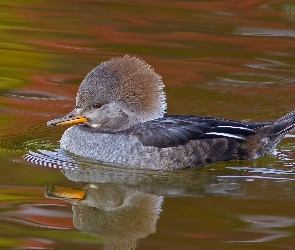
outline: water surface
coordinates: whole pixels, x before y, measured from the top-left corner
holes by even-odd
[[[56,2],[40,0],[31,1],[13,0],[0,3],[0,56],[0,157],[1,161],[0,190],[0,248],[5,249],[246,249],[295,249],[295,159],[294,135],[290,134],[279,145],[276,154],[252,161],[226,162],[189,170],[165,172],[127,169],[105,165],[68,154],[60,150],[58,142],[65,128],[46,128],[46,121],[67,113],[74,107],[77,88],[87,73],[98,64],[111,58],[130,54],[140,57],[152,66],[163,78],[166,88],[169,113],[208,115],[233,119],[260,120],[276,119],[295,108],[294,96],[295,92],[295,4],[289,1],[181,1],[62,1]]]

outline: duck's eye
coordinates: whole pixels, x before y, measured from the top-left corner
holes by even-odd
[[[100,108],[101,108],[102,104],[101,106],[101,103],[97,103],[93,105],[93,108],[97,108],[95,109]]]

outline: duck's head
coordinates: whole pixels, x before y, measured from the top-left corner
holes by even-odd
[[[82,82],[79,88],[76,99],[76,106],[74,110],[65,116],[50,121],[46,124],[50,126],[72,124],[84,124],[103,132],[116,132],[123,131],[137,124],[163,117],[166,109],[166,101],[164,90],[163,92],[164,85],[160,76],[154,72],[152,68],[141,59],[127,55],[121,58],[112,59],[102,63],[91,71]]]

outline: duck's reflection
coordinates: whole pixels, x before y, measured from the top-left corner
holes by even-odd
[[[75,187],[69,187],[51,186],[46,188],[46,196],[49,198],[65,200],[72,204],[74,226],[80,230],[103,238],[106,249],[131,249],[136,247],[137,240],[148,236],[156,231],[156,223],[159,217],[164,196],[199,196],[205,193],[232,193],[239,192],[238,186],[228,185],[225,181],[223,184],[215,183],[211,176],[205,168],[195,169],[183,171],[157,171],[121,168],[95,164],[93,162],[83,161],[72,156],[67,155],[58,150],[54,152],[45,150],[37,152],[30,152],[25,158],[31,161],[42,165],[61,168],[64,175],[70,180],[76,183],[79,188]]]
[[[73,222],[75,227],[80,230],[103,238],[106,249],[132,249],[136,247],[136,241],[149,235],[156,231],[156,222],[159,217],[163,198],[159,196],[143,193],[131,188],[121,185],[106,183],[102,184],[87,184],[80,189],[59,187],[57,186],[47,187],[46,192],[46,196],[50,198],[64,199],[68,201],[72,204],[73,214]]]

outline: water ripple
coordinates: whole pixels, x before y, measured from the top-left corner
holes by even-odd
[[[243,28],[239,28],[237,32],[236,32],[232,34],[247,36],[261,36],[280,37],[289,37],[294,38],[295,36],[295,30],[291,29],[290,30],[284,29],[276,29],[266,28],[250,27],[247,27]]]
[[[241,231],[252,233],[252,235],[257,235],[257,238],[253,239],[245,240],[230,241],[229,243],[239,242],[240,243],[268,242],[291,235],[291,232],[287,231],[283,231],[282,229],[286,229],[295,225],[295,219],[291,217],[284,216],[268,215],[240,215],[240,219],[248,225],[245,229]]]
[[[293,72],[295,71],[295,67],[293,63],[293,62],[290,64],[284,63],[277,60],[272,60],[264,58],[256,58],[256,60],[261,61],[263,61],[261,63],[257,63],[245,64],[245,66],[250,68],[266,70],[270,71],[283,72]],[[287,77],[284,76],[280,81],[288,83],[294,83],[294,79],[292,76],[291,78]]]
[[[250,87],[257,86],[263,86],[275,84],[281,84],[279,85],[294,83],[295,81],[295,77],[289,77],[276,75],[266,74],[247,73],[241,72],[236,72],[238,73],[233,73],[228,76],[221,77],[217,77],[215,81],[208,82],[208,85],[214,85],[218,84],[236,86]],[[255,65],[251,65],[252,68]]]
[[[33,90],[7,90],[2,93],[2,95],[13,98],[21,99],[34,100],[66,100],[69,99],[63,96],[47,92],[43,91]]]
[[[25,155],[24,156],[25,160],[37,165],[40,165],[52,168],[57,168],[67,170],[75,170],[79,169],[80,166],[81,168],[81,164],[80,164],[71,158],[64,155],[62,150],[58,149],[53,150],[55,151],[43,150],[38,150],[38,152],[30,151]]]

